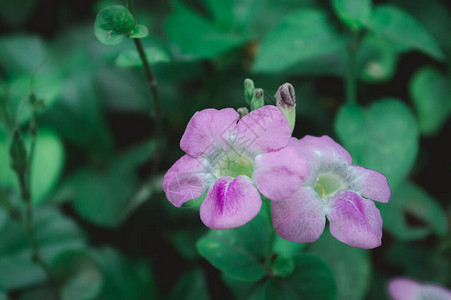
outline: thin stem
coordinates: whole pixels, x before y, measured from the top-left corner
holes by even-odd
[[[141,39],[132,39],[136,47],[140,57],[143,63],[143,68],[150,91],[152,95],[153,104],[155,111],[156,124],[158,134],[161,129],[161,108],[158,90],[157,85],[157,81],[155,76],[145,54],[144,49],[140,40]]]
[[[157,140],[161,139],[162,133],[162,116],[161,103],[158,90],[158,86],[156,77],[145,54],[144,48],[140,39],[133,38],[133,41],[143,64],[143,69],[150,92],[152,96],[153,105],[154,109],[155,127],[155,135]],[[156,151],[153,160],[153,164],[151,172],[153,175],[157,172],[160,160],[161,160],[160,153],[161,151]],[[136,19],[133,12],[133,0],[126,0],[126,6],[129,10],[133,16],[135,25],[136,25]]]
[[[40,252],[39,245],[37,241],[35,233],[33,229],[33,214],[31,204],[31,199],[26,202],[26,208],[25,219],[23,224],[29,238],[32,248],[32,261],[39,265],[43,270],[46,274],[50,281],[51,279],[51,273],[49,268],[45,261],[44,261]]]
[[[10,132],[13,130],[14,126],[14,119],[11,112],[10,108],[7,104],[8,101],[5,95],[5,98],[0,98],[0,118],[2,119],[5,126],[8,131]]]
[[[38,103],[33,92],[31,92],[29,99],[29,104],[31,107],[31,115],[29,127],[29,131],[31,143],[28,155],[24,146],[20,130],[17,124],[13,133],[15,141],[19,144],[19,148],[23,147],[22,150],[17,150],[10,152],[11,158],[14,162],[16,160],[14,169],[19,185],[22,200],[25,205],[25,213],[22,218],[19,212],[17,219],[21,223],[25,230],[31,245],[32,256],[31,258],[33,262],[39,265],[47,276],[49,281],[53,283],[50,269],[42,257],[34,229],[33,224],[32,198],[31,191],[30,170],[34,152],[36,135],[37,133],[37,123],[36,119],[38,106]],[[55,284],[55,292],[58,298],[58,290]]]
[[[357,102],[357,85],[356,62],[356,56],[358,41],[358,34],[352,31],[350,40],[347,48],[348,56],[348,68],[346,78],[346,98],[348,104],[353,104]]]
[[[18,222],[21,222],[21,215],[19,210],[14,206],[12,204],[2,189],[0,189],[0,205],[7,213],[10,218]]]
[[[273,249],[275,241],[276,235],[272,222],[271,209],[271,203],[269,199],[265,198],[264,198],[266,209],[268,221],[268,229],[270,233],[269,241],[268,246],[267,253],[264,265],[267,270],[269,270],[271,266],[272,263]]]

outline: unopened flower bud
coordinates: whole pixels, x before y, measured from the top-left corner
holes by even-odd
[[[296,113],[296,105],[295,92],[293,87],[290,83],[286,83],[281,85],[278,90],[275,96],[277,102],[276,104],[278,108],[282,111],[287,119],[291,129],[293,131],[295,125]]]
[[[239,107],[241,108],[238,108],[237,112],[239,113],[240,117],[240,119],[249,113],[249,112],[248,108],[244,107]]]
[[[255,88],[254,91],[253,97],[251,103],[251,110],[255,110],[264,106],[264,90],[260,88]]]
[[[250,105],[252,100],[255,88],[254,83],[252,80],[247,78],[247,79],[244,80],[244,94],[246,103]]]

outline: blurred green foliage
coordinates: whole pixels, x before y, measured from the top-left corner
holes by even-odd
[[[451,7],[446,0],[419,1],[399,0],[376,1],[348,0],[315,1],[311,0],[218,0],[134,1],[132,13],[127,3],[120,1],[62,1],[53,3],[43,0],[12,1],[1,0],[0,8],[0,205],[0,299],[57,299],[55,287],[61,299],[300,299],[387,299],[386,284],[393,277],[401,275],[451,286],[451,194],[449,190],[451,115]],[[383,246],[372,251],[353,248],[334,240],[327,231],[313,244],[295,244],[276,237],[272,240],[267,218],[262,214],[243,227],[225,231],[207,230],[200,222],[197,211],[202,198],[177,210],[170,205],[162,192],[162,176],[181,154],[179,142],[188,121],[195,112],[202,109],[246,106],[243,91],[243,80],[249,77],[265,91],[265,103],[273,105],[276,89],[285,82],[293,83],[297,98],[297,118],[294,136],[327,134],[344,144],[356,163],[387,174],[392,193],[390,203],[379,206],[384,222]],[[52,280],[32,259],[33,250],[27,232],[3,204],[11,203],[24,218],[26,207],[22,202],[19,184],[11,166],[9,147],[14,129],[21,131],[27,153],[34,152],[29,166],[35,236]],[[143,63],[134,46],[132,38],[139,38],[157,79],[163,114],[163,135],[159,138],[155,132],[154,106],[141,68]],[[29,104],[32,94],[45,105],[36,110]],[[29,126],[35,112],[38,130],[35,140]],[[155,171],[156,158],[161,161]],[[268,261],[268,248],[273,247]]]

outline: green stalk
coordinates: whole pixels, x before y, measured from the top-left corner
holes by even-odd
[[[162,114],[160,97],[159,96],[157,80],[155,75],[146,56],[141,40],[134,38],[133,41],[143,64],[143,69],[146,79],[147,84],[151,93],[155,116],[155,133],[156,139],[160,139],[162,135]],[[158,169],[159,164],[161,159],[160,153],[164,151],[156,151],[153,159],[152,174],[155,174]],[[136,25],[136,19],[133,12],[133,0],[126,0],[126,6],[129,10],[133,16],[135,25]]]
[[[21,222],[21,215],[19,211],[16,207],[12,205],[8,198],[2,189],[0,189],[0,205],[7,213],[10,218],[16,221]]]
[[[31,116],[29,126],[29,130],[31,142],[30,148],[27,156],[27,151],[23,141],[22,135],[18,124],[12,132],[13,136],[13,140],[10,149],[10,153],[12,164],[12,168],[16,175],[19,185],[22,200],[25,205],[25,213],[23,217],[18,213],[19,218],[14,218],[21,223],[25,230],[31,245],[32,255],[32,261],[40,266],[51,282],[52,280],[50,269],[42,257],[33,226],[33,215],[32,200],[30,176],[30,170],[34,152],[36,135],[37,133],[37,111],[39,103],[35,97],[34,93],[31,92],[28,103],[31,107]]]
[[[271,206],[271,201],[265,197],[264,199],[265,203],[268,222],[268,229],[270,233],[269,241],[268,246],[266,258],[264,264],[265,268],[269,271],[271,267],[272,261],[274,242],[275,244],[276,233],[272,223]]]

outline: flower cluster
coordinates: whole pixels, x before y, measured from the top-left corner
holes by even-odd
[[[206,109],[195,114],[189,122],[180,143],[181,149],[186,153],[172,166],[164,177],[163,188],[169,201],[177,207],[188,201],[207,194],[200,208],[200,216],[203,223],[212,229],[228,229],[244,225],[258,214],[262,206],[261,194],[272,201],[271,208],[274,228],[282,238],[295,242],[312,242],[319,238],[325,227],[327,217],[331,233],[339,240],[354,247],[373,248],[381,245],[382,227],[382,218],[373,201],[387,203],[391,194],[386,179],[381,173],[352,164],[351,156],[346,150],[327,136],[318,137],[306,136],[299,140],[291,136],[294,123],[295,92],[290,84],[283,84],[276,95],[277,107],[269,105],[258,108],[241,117],[234,109],[228,108],[220,110]]]

